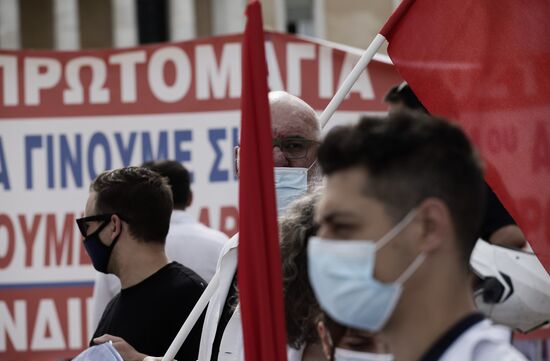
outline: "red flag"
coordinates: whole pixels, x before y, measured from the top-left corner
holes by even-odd
[[[286,360],[286,343],[280,254],[279,249],[277,218],[274,186],[271,124],[268,100],[267,67],[265,58],[264,37],[260,2],[254,1],[248,5],[246,12],[248,19],[243,39],[242,60],[241,134],[239,196],[239,215],[238,282],[242,319],[245,359],[251,361],[279,361]]]
[[[487,165],[486,179],[523,231],[545,268],[550,272],[550,20],[550,0],[444,0],[404,0],[380,33],[389,41],[388,52],[398,70],[430,112],[458,120],[479,149]]]

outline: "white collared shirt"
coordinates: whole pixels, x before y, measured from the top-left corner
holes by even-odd
[[[471,327],[458,337],[439,359],[441,361],[528,361],[525,357],[510,344],[511,333],[509,329],[503,326],[495,325],[489,320],[484,320]]]
[[[219,256],[223,246],[229,238],[226,235],[219,231],[207,227],[198,221],[187,212],[178,210],[174,210],[172,213],[169,232],[166,239],[165,251],[169,259],[180,263],[186,267],[191,269],[207,282],[211,280],[216,271],[216,267]]]

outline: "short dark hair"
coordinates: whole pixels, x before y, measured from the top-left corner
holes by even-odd
[[[460,128],[443,119],[434,117],[419,112],[399,111],[382,118],[364,117],[355,125],[336,128],[329,133],[319,149],[318,156],[321,168],[326,175],[354,167],[364,167],[370,176],[365,188],[366,195],[373,197],[384,203],[389,214],[396,222],[423,200],[429,197],[435,197],[442,200],[449,209],[464,258],[467,263],[478,236],[485,206],[485,192],[482,169],[476,152],[464,133]]]
[[[90,190],[97,193],[96,210],[100,213],[115,213],[128,222],[130,234],[139,240],[146,242],[155,242],[164,243],[168,230],[173,206],[171,190],[165,178],[150,170],[140,167],[126,167],[101,173],[90,186]]]
[[[424,106],[410,87],[406,82],[402,82],[401,84],[393,86],[384,97],[384,102],[392,104],[401,102],[409,109],[421,111],[425,113],[429,113],[427,109]]]
[[[180,162],[172,160],[162,160],[158,161],[145,162],[142,166],[158,173],[162,176],[167,178],[172,191],[173,201],[174,208],[185,209],[188,205],[191,195],[190,180],[190,176],[188,171]]]

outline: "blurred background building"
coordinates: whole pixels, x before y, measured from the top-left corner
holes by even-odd
[[[241,32],[245,24],[244,11],[247,0],[0,0],[0,49],[47,49],[72,50],[94,48],[128,47],[140,44],[187,40],[201,37]],[[400,0],[262,0],[265,28],[272,30],[307,35],[363,48],[367,46]]]

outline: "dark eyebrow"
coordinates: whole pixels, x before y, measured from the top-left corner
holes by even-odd
[[[319,219],[318,223],[333,223],[336,219],[341,218],[345,218],[347,217],[355,219],[356,215],[350,212],[344,211],[336,211],[329,213],[321,218]]]
[[[302,136],[296,135],[293,135],[289,136],[282,137],[279,139],[297,139],[306,140],[308,139]]]

